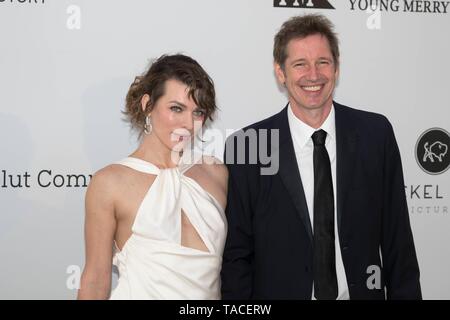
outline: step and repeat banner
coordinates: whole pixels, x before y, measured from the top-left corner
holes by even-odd
[[[450,164],[450,96],[449,92],[450,58],[450,1],[388,0],[284,0],[169,0],[0,0],[0,299],[75,299],[84,262],[84,196],[92,174],[99,169],[130,154],[137,147],[137,137],[132,135],[121,113],[128,88],[135,76],[143,72],[151,60],[165,53],[183,53],[194,57],[207,71],[215,82],[220,110],[215,121],[205,133],[214,132],[216,143],[209,145],[210,153],[222,157],[224,139],[233,131],[278,112],[287,102],[285,94],[276,83],[272,55],[273,37],[283,22],[292,16],[305,13],[322,13],[333,21],[340,39],[341,57],[340,77],[335,94],[336,101],[357,108],[384,114],[393,125],[402,156],[405,179],[405,189],[420,267],[424,299],[450,299]]]

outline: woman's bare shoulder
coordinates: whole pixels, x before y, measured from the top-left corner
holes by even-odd
[[[118,164],[111,164],[106,166],[94,173],[90,182],[88,190],[97,191],[101,191],[104,193],[110,193],[116,191],[124,182],[129,174],[128,168]]]

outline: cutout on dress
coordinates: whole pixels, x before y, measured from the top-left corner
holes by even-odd
[[[190,220],[183,210],[181,210],[181,246],[202,251],[205,252],[209,252],[209,250],[205,244],[203,240]]]

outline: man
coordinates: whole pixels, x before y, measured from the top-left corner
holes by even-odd
[[[222,298],[230,299],[421,299],[418,264],[408,215],[400,155],[391,124],[384,116],[350,108],[333,101],[333,93],[339,73],[339,54],[338,41],[331,22],[323,16],[314,14],[291,18],[283,24],[274,41],[274,67],[278,81],[287,90],[289,103],[280,113],[248,127],[230,137],[227,141],[225,156],[229,171],[229,188],[227,209],[228,233],[223,259],[222,276]],[[279,159],[279,171],[272,175],[260,174],[264,164],[259,156],[262,147],[272,151]],[[244,155],[239,154],[238,142],[251,131],[261,132],[265,129],[273,134],[278,131],[279,139],[274,146],[273,139],[263,140],[259,134],[256,144],[246,139]],[[256,148],[257,162],[250,161]],[[246,160],[244,164],[238,162],[243,156]]]

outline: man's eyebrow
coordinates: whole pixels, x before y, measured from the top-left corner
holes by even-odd
[[[300,58],[293,60],[292,63],[298,62],[301,61],[306,61],[306,59],[304,58]]]
[[[298,62],[303,62],[308,60],[305,58],[299,58],[294,60],[290,63],[293,64],[294,64]],[[334,60],[330,57],[328,57],[322,56],[324,57],[320,57],[316,60],[325,60],[332,61]]]

